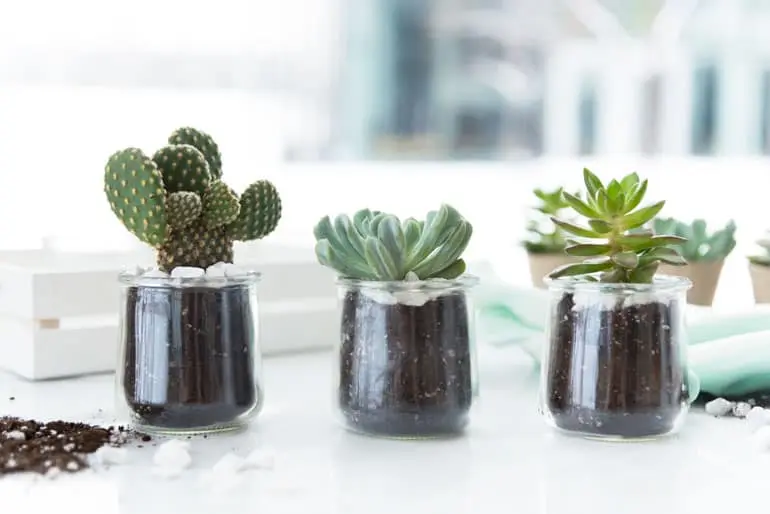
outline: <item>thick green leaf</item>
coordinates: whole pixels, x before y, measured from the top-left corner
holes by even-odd
[[[382,243],[392,259],[394,266],[398,271],[398,275],[406,274],[405,267],[407,255],[406,252],[406,243],[405,236],[402,230],[400,221],[395,215],[387,215],[379,224],[377,237]]]
[[[373,280],[377,279],[376,275],[369,269],[369,267],[355,261],[347,261],[335,251],[327,239],[318,240],[315,246],[315,254],[320,264],[333,269],[344,276],[367,280]]]
[[[605,255],[611,251],[612,247],[607,244],[575,244],[577,245],[566,246],[565,251],[568,255],[577,256],[596,256]]]
[[[557,278],[567,276],[571,276],[587,274],[604,271],[611,269],[613,265],[609,259],[599,262],[588,262],[567,264],[559,267],[552,271],[549,275],[550,278]]]
[[[594,198],[596,197],[598,191],[603,189],[604,187],[600,179],[588,169],[584,167],[583,171],[584,181],[589,197]]]
[[[624,248],[638,252],[644,250],[657,247],[675,245],[679,245],[687,241],[686,239],[676,236],[670,236],[666,235],[654,236],[634,237],[629,235],[620,237],[614,241]]]
[[[350,254],[351,258],[357,257],[361,260],[365,260],[364,253],[364,245],[363,238],[359,235],[354,226],[352,221],[348,216],[343,214],[336,217],[334,223],[334,228],[336,233],[344,247],[347,254]]]
[[[621,219],[621,223],[624,230],[630,230],[644,225],[650,221],[661,211],[665,204],[665,201],[661,201],[648,207],[645,207],[626,215]]]
[[[365,254],[366,260],[370,267],[376,275],[377,279],[384,281],[400,280],[404,279],[384,244],[375,237],[369,236],[365,241]]]
[[[368,231],[368,223],[375,214],[369,209],[362,209],[355,213],[353,217],[353,224],[356,229],[363,239],[367,235],[371,235]]]
[[[598,191],[596,205],[597,203],[597,208],[601,214],[605,217],[609,217],[611,213],[609,207],[609,199],[607,194],[605,190],[602,189]]]
[[[417,264],[412,270],[421,278],[430,278],[456,261],[466,249],[472,235],[472,226],[466,222],[461,222],[455,229],[442,247],[437,248],[422,262]]]
[[[610,212],[613,216],[624,213],[625,197],[624,193],[621,190],[616,196],[608,198],[607,206]]]
[[[668,247],[660,247],[656,248],[652,248],[643,255],[641,259],[644,264],[655,261],[658,261],[677,266],[682,266],[687,264],[686,260],[684,259],[676,249]]]
[[[586,228],[580,227],[572,224],[558,219],[554,217],[551,218],[552,222],[564,230],[570,233],[580,237],[592,238],[594,239],[600,237],[600,235],[593,231]]]
[[[621,194],[623,190],[621,185],[616,179],[612,179],[608,185],[606,190],[608,199],[613,200],[617,199],[620,194]]]
[[[624,267],[622,268],[632,269],[638,266],[639,262],[639,256],[634,252],[628,251],[624,251],[612,255],[612,261],[619,266]]]
[[[627,197],[624,207],[625,214],[629,213],[638,207],[643,199],[646,193],[648,185],[648,180],[646,179],[634,188],[634,190]]]
[[[568,193],[564,192],[563,197],[566,203],[573,209],[578,213],[588,218],[597,218],[602,216],[592,208],[577,197]]]
[[[612,225],[605,221],[597,219],[591,219],[587,222],[593,230],[599,234],[607,234],[611,232],[613,228]]]
[[[658,262],[652,262],[639,267],[631,271],[628,276],[629,282],[636,283],[642,283],[646,284],[651,283],[657,271],[659,266]]]
[[[636,172],[633,172],[629,174],[622,178],[621,182],[620,182],[623,190],[628,197],[628,193],[632,192],[639,183],[640,178]]]
[[[403,229],[407,251],[407,255],[411,252],[419,239],[421,234],[421,226],[419,222],[413,218],[407,218],[403,223]]]
[[[426,217],[426,221],[419,240],[413,247],[408,255],[406,269],[412,269],[418,264],[425,260],[428,256],[438,245],[439,240],[443,235],[445,229],[450,215],[449,209],[447,205],[443,205],[436,211],[430,211]]]
[[[433,275],[434,278],[441,278],[450,280],[458,277],[464,273],[466,269],[466,262],[462,259],[458,259],[451,264],[447,267]]]

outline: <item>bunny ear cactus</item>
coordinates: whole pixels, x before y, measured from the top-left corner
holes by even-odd
[[[359,210],[352,218],[343,214],[336,217],[333,221],[327,216],[321,219],[313,230],[316,241],[315,252],[319,263],[336,271],[345,278],[374,281],[401,281],[414,276],[421,280],[436,278],[453,279],[463,274],[466,266],[461,257],[472,237],[472,226],[457,210],[448,205],[442,205],[439,210],[429,212],[424,221],[408,218],[402,221],[397,216],[370,209]]]
[[[672,245],[679,245],[685,242],[684,238],[672,235],[655,235],[652,231],[643,229],[664,207],[665,201],[639,208],[647,191],[648,180],[641,181],[637,173],[632,173],[619,180],[613,179],[605,186],[598,177],[588,169],[584,169],[584,180],[587,192],[586,202],[568,193],[563,194],[564,199],[576,213],[587,218],[588,227],[582,227],[554,217],[553,221],[567,232],[587,241],[567,240],[566,254],[588,258],[584,262],[565,265],[554,270],[549,276],[553,279],[568,276],[581,276],[584,280],[608,283],[651,283],[660,263],[683,266],[687,262]]]
[[[150,157],[137,148],[131,147],[117,151],[110,156],[104,170],[104,191],[113,212],[128,230],[140,240],[156,249],[158,266],[167,272],[177,266],[207,267],[218,262],[232,262],[234,240],[246,241],[260,239],[274,231],[282,215],[282,203],[276,188],[269,181],[261,180],[249,185],[240,197],[221,180],[221,156],[217,145],[207,133],[191,128],[179,128],[169,138],[169,144],[159,149]]]
[[[663,234],[679,236],[687,240],[679,246],[683,257],[689,262],[710,262],[724,260],[734,249],[736,245],[735,235],[736,229],[735,221],[731,220],[721,229],[708,233],[707,224],[704,219],[696,219],[690,224],[670,217],[668,218],[656,218],[653,222],[653,229],[656,234]]]

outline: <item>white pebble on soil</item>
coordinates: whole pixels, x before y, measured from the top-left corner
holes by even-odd
[[[208,267],[205,272],[206,276],[209,277],[219,278],[225,276],[226,263],[222,262],[218,262]]]
[[[752,441],[754,445],[758,450],[765,451],[770,450],[770,426],[762,426],[753,434]]]
[[[724,399],[725,398],[716,398],[716,399],[706,403],[705,408],[705,412],[713,416],[720,417],[725,416],[733,411],[734,403]]]
[[[744,402],[738,402],[733,406],[732,411],[733,416],[740,418],[744,418],[748,415],[752,408],[751,404]]]
[[[6,439],[11,440],[25,440],[26,438],[24,432],[17,430],[13,430],[15,431],[10,431],[3,434]]]
[[[197,267],[183,266],[178,266],[172,270],[171,275],[172,278],[197,278],[205,276],[205,270],[201,268]]]
[[[110,446],[104,446],[95,451],[94,458],[97,463],[104,465],[118,465],[123,464],[127,461],[128,451],[124,448],[118,448]]]
[[[770,410],[768,410],[758,406],[752,408],[746,416],[746,420],[752,430],[757,430],[762,427],[770,425]]]
[[[153,456],[153,462],[155,466],[153,471],[156,475],[167,478],[175,477],[179,475],[192,464],[192,458],[189,452],[190,444],[189,442],[173,439],[160,445]]]
[[[230,277],[244,277],[249,273],[250,269],[246,267],[241,266],[231,263],[225,263],[224,270],[225,276]]]
[[[157,268],[153,268],[146,271],[142,274],[142,277],[147,278],[167,278],[168,274],[165,272]]]

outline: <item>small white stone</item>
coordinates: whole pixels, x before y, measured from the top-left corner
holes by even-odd
[[[144,271],[142,267],[135,265],[131,266],[127,266],[123,268],[123,272],[124,274],[133,276],[137,276],[141,275]]]
[[[217,278],[225,276],[225,263],[221,262],[212,265],[207,268],[205,273],[207,277],[215,277]]]
[[[746,416],[746,420],[752,430],[756,430],[764,426],[770,425],[770,411],[758,406],[752,408]]]
[[[224,268],[224,272],[225,276],[230,277],[244,277],[249,273],[250,269],[246,267],[241,266],[231,263],[225,263]]]
[[[752,408],[750,404],[745,402],[738,402],[732,407],[732,412],[734,416],[740,418],[744,418],[748,415]]]
[[[706,413],[718,417],[726,416],[727,414],[732,412],[734,405],[734,403],[727,400],[723,398],[716,398],[716,399],[706,403],[705,408]]]
[[[418,275],[414,272],[413,271],[409,271],[405,276],[404,281],[409,282],[416,282],[420,281],[420,279]]]
[[[752,442],[755,447],[759,450],[764,451],[770,450],[770,426],[763,426],[758,429],[754,434],[752,438]]]
[[[274,452],[261,448],[257,448],[248,455],[245,460],[245,469],[273,469],[275,462]]]
[[[171,278],[197,278],[205,276],[205,270],[198,267],[180,266],[173,269],[171,273]]]
[[[13,430],[15,431],[10,431],[5,433],[4,435],[6,439],[13,440],[25,440],[26,438],[25,434],[23,432],[18,430]]]
[[[128,453],[126,449],[108,446],[104,446],[95,451],[94,457],[98,463],[106,465],[116,464],[117,465],[123,464],[126,462]]]
[[[403,305],[419,307],[431,300],[431,296],[425,293],[414,291],[402,291],[394,294],[398,302]]]
[[[216,462],[212,468],[212,472],[216,474],[225,473],[236,473],[242,470],[246,462],[244,458],[238,456],[232,453],[227,453]]]
[[[186,468],[190,466],[192,462],[192,458],[189,453],[190,442],[173,439],[160,445],[153,456],[153,462],[157,468],[154,471],[160,476],[169,477],[177,476]]]
[[[141,277],[148,278],[167,278],[168,274],[158,268],[151,268],[143,273]]]

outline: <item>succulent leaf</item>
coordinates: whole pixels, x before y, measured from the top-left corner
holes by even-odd
[[[191,191],[203,195],[210,181],[211,177],[205,158],[197,149],[189,145],[172,145],[163,147],[156,151],[152,158],[161,172],[165,186],[167,192]]]
[[[198,219],[202,211],[202,202],[200,196],[196,193],[188,191],[178,191],[168,195],[166,202],[167,221],[169,226],[176,229],[180,229],[189,226]]]
[[[734,249],[736,245],[735,235],[736,227],[735,222],[731,220],[722,228],[709,233],[705,220],[697,219],[690,223],[671,218],[654,218],[652,225],[655,233],[662,234],[670,234],[670,237],[677,237],[678,241],[672,242],[670,246],[676,246],[687,262],[712,261],[724,260]]]
[[[155,163],[138,148],[128,148],[116,152],[110,156],[104,172],[104,191],[112,211],[129,231],[142,241],[154,247],[162,243],[165,236],[167,224],[165,190],[162,176]]]
[[[240,207],[238,217],[227,226],[228,232],[234,240],[248,241],[261,239],[275,230],[282,214],[282,203],[278,191],[272,183],[266,180],[260,180],[248,186],[239,199]]]
[[[621,180],[611,179],[606,186],[589,169],[583,169],[583,175],[588,197],[580,204],[565,198],[572,208],[579,214],[587,218],[588,228],[554,217],[552,221],[566,232],[582,238],[601,241],[591,242],[569,241],[565,250],[568,255],[591,257],[583,262],[570,264],[556,269],[550,274],[551,278],[570,276],[580,276],[583,280],[610,283],[648,283],[652,280],[661,262],[676,265],[685,265],[688,261],[672,246],[684,244],[688,240],[680,234],[663,233],[658,235],[645,227],[656,217],[665,205],[665,201],[639,208],[648,187],[648,180],[642,180],[636,172],[623,176]]]
[[[570,202],[582,202],[578,194],[572,194],[564,192],[563,188],[559,187],[555,190],[547,191],[540,189],[533,190],[533,194],[541,203],[532,207],[532,215],[528,221],[527,226],[528,237],[522,242],[528,253],[537,253],[554,254],[563,252],[565,245],[565,235],[562,229],[551,222],[550,218],[557,215],[570,206]],[[584,204],[586,208],[591,209],[591,206]]]
[[[190,145],[197,149],[204,157],[207,162],[210,174],[213,179],[219,179],[222,175],[222,160],[220,151],[218,145],[211,136],[200,130],[190,127],[181,127],[172,132],[168,139],[168,143],[172,145]]]
[[[316,242],[316,255],[320,264],[332,268],[342,276],[364,280],[393,281],[404,280],[411,271],[421,279],[438,278],[455,278],[465,272],[465,264],[461,257],[472,235],[472,227],[452,206],[442,205],[438,210],[429,212],[424,223],[409,217],[402,222],[397,216],[379,211],[363,209],[355,213],[352,218],[345,215],[336,216],[334,224],[327,215],[320,219],[313,231]]]
[[[237,194],[228,186],[220,180],[214,180],[209,185],[202,198],[203,210],[203,219],[206,225],[211,228],[225,225],[231,223],[237,218],[240,211],[240,203]]]

